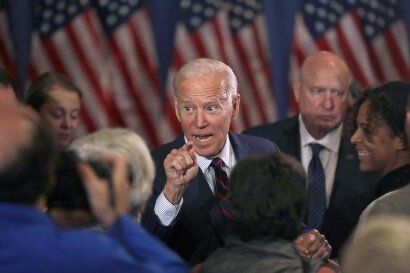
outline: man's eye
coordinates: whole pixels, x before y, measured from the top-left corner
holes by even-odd
[[[209,112],[213,112],[217,110],[217,107],[214,105],[210,105],[206,107],[206,110]]]
[[[341,97],[346,93],[342,90],[334,89],[336,90],[333,90],[331,91],[333,96],[340,97]]]
[[[193,108],[190,106],[184,106],[184,110],[187,112],[192,112]]]
[[[312,88],[311,91],[313,94],[321,94],[325,92],[325,90],[321,88]]]

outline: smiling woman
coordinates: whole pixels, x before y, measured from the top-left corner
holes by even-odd
[[[50,130],[55,137],[58,144],[62,147],[68,146],[74,138],[76,130],[78,126],[79,120],[81,101],[81,91],[74,83],[64,76],[51,72],[47,72],[38,77],[31,85],[27,91],[26,103],[39,113],[45,124]]]
[[[357,102],[353,110],[354,122],[354,132],[351,137],[351,142],[354,144],[357,151],[360,163],[359,167],[361,171],[370,172],[376,172],[381,174],[382,178],[379,182],[376,189],[376,198],[384,194],[408,184],[410,175],[410,159],[408,153],[408,146],[405,139],[405,125],[406,104],[407,98],[410,93],[410,84],[402,82],[389,82],[376,88],[367,90]]]

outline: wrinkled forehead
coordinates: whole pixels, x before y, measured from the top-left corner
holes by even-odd
[[[181,81],[177,89],[177,94],[176,92],[177,99],[183,101],[191,99],[200,99],[204,100],[215,99],[222,99],[226,100],[231,92],[229,84],[227,79],[216,74],[212,74],[205,76],[199,76],[185,79]]]

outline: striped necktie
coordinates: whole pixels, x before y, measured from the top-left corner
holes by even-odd
[[[210,166],[214,169],[215,175],[215,192],[218,203],[222,213],[224,217],[225,222],[229,222],[233,217],[232,210],[231,206],[226,198],[226,196],[229,190],[228,176],[226,172],[222,169],[223,161],[221,158],[217,157],[212,160]]]

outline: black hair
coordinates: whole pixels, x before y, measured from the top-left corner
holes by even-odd
[[[367,115],[367,120],[371,125],[383,120],[390,129],[393,135],[403,138],[404,137],[405,123],[406,107],[407,99],[410,93],[410,83],[401,81],[391,81],[393,82],[388,82],[376,87],[365,90],[360,98],[356,102],[352,109],[349,119],[348,133],[350,137],[353,135],[357,128],[357,118],[360,107],[364,102],[369,101],[369,109]]]
[[[241,239],[245,241],[272,237],[276,237],[288,240],[294,240],[300,232],[300,228],[305,212],[307,199],[306,199],[305,174],[300,163],[295,159],[283,154],[271,154],[255,157],[250,157],[238,162],[231,174],[230,179],[230,190],[228,194],[228,198],[233,206],[234,217],[232,223],[232,232]]]
[[[38,124],[32,123],[35,127],[33,139],[26,147],[21,149],[15,159],[10,164],[3,166],[0,172],[0,201],[9,202],[13,202],[32,205],[42,195],[46,195],[53,181],[54,163],[57,153],[57,149],[53,140],[46,129]]]
[[[48,94],[53,87],[57,86],[73,92],[77,93],[80,99],[82,98],[82,93],[80,89],[69,79],[63,75],[51,72],[46,72],[35,79],[29,87],[27,91],[25,100],[26,104],[30,106],[37,111],[47,102],[49,98]]]

